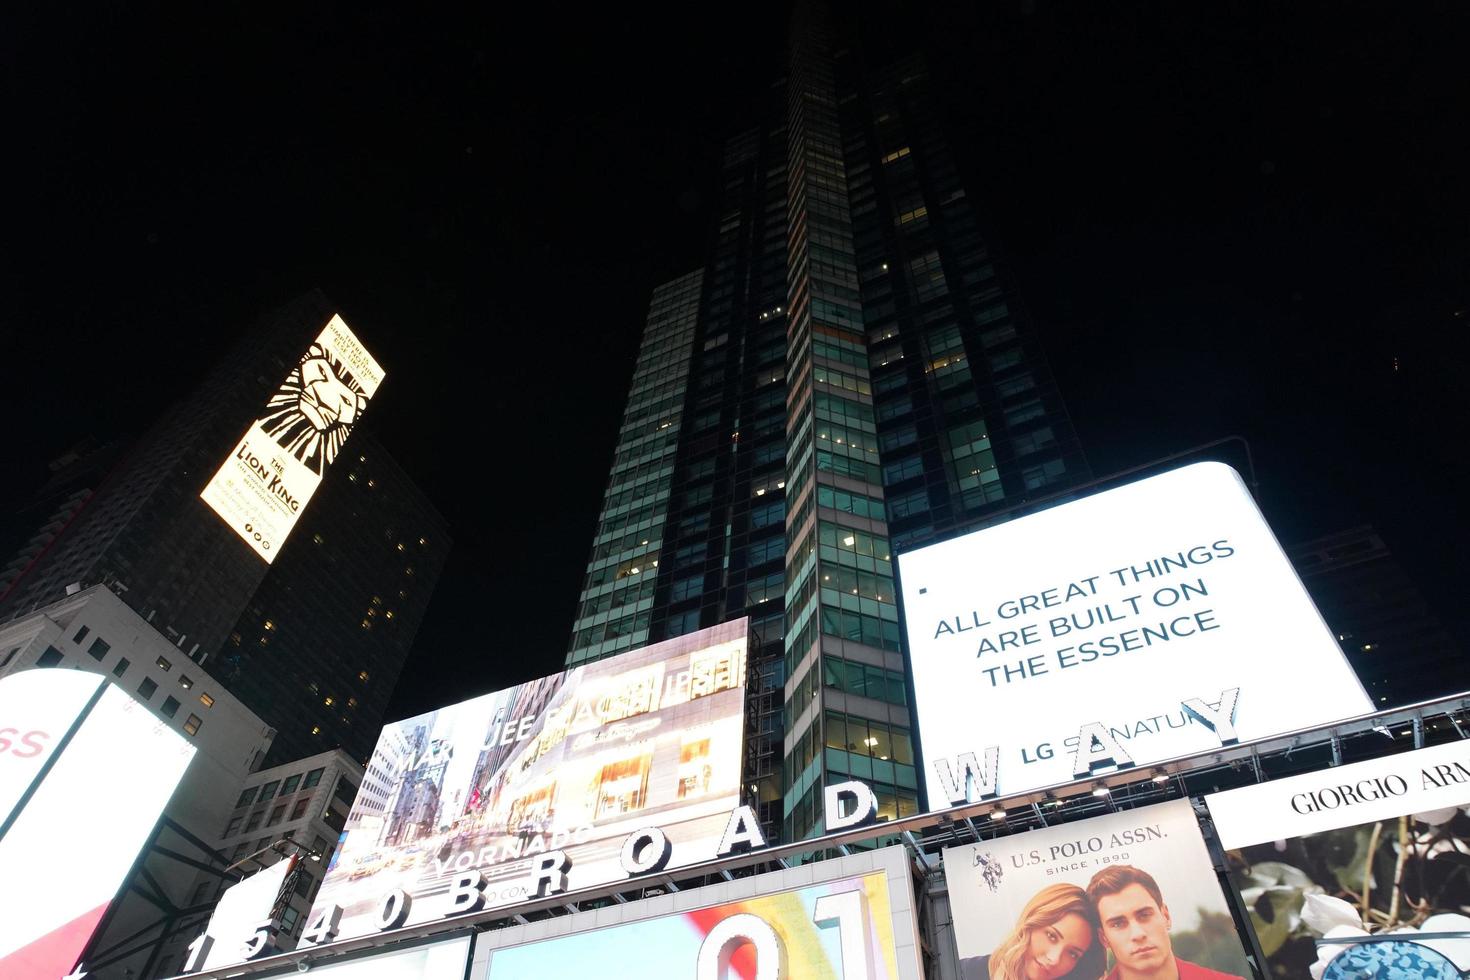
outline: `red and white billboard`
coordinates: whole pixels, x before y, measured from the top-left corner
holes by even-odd
[[[141,704],[102,677],[83,671],[36,669],[0,678],[0,884],[0,976],[10,980],[54,980],[69,974],[102,919],[194,755],[195,747]]]

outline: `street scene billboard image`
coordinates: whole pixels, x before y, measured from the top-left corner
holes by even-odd
[[[200,494],[202,499],[267,563],[271,563],[384,378],[384,372],[338,314],[333,316],[240,439],[235,448]]]
[[[56,980],[71,973],[150,836],[195,753],[194,745],[120,688],[95,673],[60,669],[33,669],[0,678],[0,976],[8,980]]]
[[[1367,713],[1371,703],[1237,473],[1223,464],[1201,462],[898,556],[929,804],[935,807],[1065,783],[1098,772],[1201,752],[1231,741],[1246,742]]]
[[[550,851],[563,851],[569,860],[567,891],[627,878],[620,859],[625,837],[647,827],[662,829],[671,844],[670,868],[712,859],[732,811],[739,804],[748,626],[743,618],[385,726],[313,910],[340,905],[342,938],[373,932],[380,898],[398,888],[412,899],[406,925],[446,915],[453,879],[470,871],[482,872],[486,907],[511,906],[531,896],[533,862]]]
[[[1459,971],[1470,969],[1470,940],[1418,939],[1420,935],[1470,932],[1470,742],[1461,741],[1229,791],[1205,798],[1271,977],[1323,977],[1329,961],[1354,952],[1353,941],[1387,934],[1429,948],[1430,954],[1384,943],[1362,944],[1361,954],[1432,961],[1436,953],[1448,957]],[[1317,945],[1323,938],[1344,940],[1343,944]],[[1442,975],[1425,969],[1424,976]]]
[[[1216,980],[1250,976],[1245,953],[1190,803],[1181,800],[947,849],[943,854],[963,980],[1091,980],[1150,976]]]
[[[700,899],[718,888],[700,889],[687,911],[670,912],[492,951],[487,974],[471,980],[519,980],[530,977],[594,978],[604,980],[757,980],[780,978],[807,980],[897,980],[918,977],[917,936],[912,900],[899,889],[910,889],[903,850],[896,847],[898,872],[878,870],[776,891],[764,882],[778,875],[757,876],[753,896],[708,904]],[[821,879],[824,865],[816,864],[810,870]]]

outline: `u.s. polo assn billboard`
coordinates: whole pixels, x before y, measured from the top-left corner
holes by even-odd
[[[1202,462],[899,556],[899,567],[930,806],[937,807],[1060,784],[1087,776],[1341,720],[1369,711],[1371,703],[1238,475],[1226,465]]]
[[[312,945],[485,908],[510,906],[549,894],[623,880],[633,873],[709,861],[736,836],[751,844],[764,843],[740,797],[748,621],[741,619],[526,683],[386,726],[309,919],[303,943]]]

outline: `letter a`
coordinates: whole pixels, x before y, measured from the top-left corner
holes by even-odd
[[[1120,769],[1132,767],[1134,762],[1129,754],[1113,739],[1106,726],[1098,722],[1081,725],[1078,738],[1078,748],[1074,756],[1074,778],[1085,778],[1098,769],[1113,766]]]
[[[747,805],[740,805],[732,811],[716,852],[716,857],[727,857],[739,851],[761,848],[766,846],[766,841],[760,827],[759,821],[753,809]]]

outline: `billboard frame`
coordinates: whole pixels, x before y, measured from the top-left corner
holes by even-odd
[[[1080,820],[1118,805],[1128,809],[1206,791],[1176,792],[1182,779],[1213,776],[1243,785],[1272,778],[1268,770],[1277,761],[1311,749],[1328,749],[1340,759],[1342,740],[1365,736],[1382,757],[1424,746],[1428,721],[1441,721],[1453,741],[1470,736],[1461,720],[1470,716],[1470,690],[1455,695],[1364,715],[1329,726],[1299,730],[1259,741],[1242,743],[1097,777],[841,831],[797,842],[774,845],[697,865],[638,876],[604,886],[565,892],[519,905],[473,913],[275,955],[223,969],[190,974],[191,980],[223,980],[227,977],[264,974],[297,963],[387,946],[471,927],[490,932],[527,921],[530,915],[582,911],[582,903],[636,901],[649,886],[679,892],[682,881],[719,880],[732,871],[789,868],[789,861],[824,852],[841,855],[844,846],[892,835],[900,837],[915,866],[928,874],[939,869],[939,851],[956,843],[968,843],[988,834],[989,814],[1002,807],[1015,819],[1010,828],[1054,805],[1065,808],[1065,820]],[[1382,733],[1406,727],[1410,735],[1384,740]],[[1101,798],[1093,794],[1098,785],[1117,792]],[[934,828],[941,831],[921,840],[919,835]],[[1153,782],[1159,773],[1166,777],[1162,783]]]

